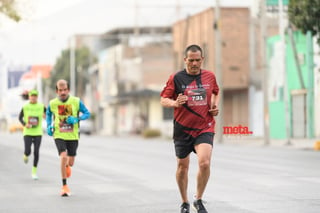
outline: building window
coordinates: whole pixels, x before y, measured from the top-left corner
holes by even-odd
[[[173,113],[174,109],[172,108],[163,107],[163,120],[173,120]]]

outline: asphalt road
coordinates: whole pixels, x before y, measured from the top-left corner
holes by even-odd
[[[91,213],[105,212],[110,213],[179,213],[180,198],[175,180],[175,160],[173,147],[171,140],[157,139],[148,140],[137,137],[124,137],[82,136],[72,176],[68,181],[72,196],[68,197],[60,197],[61,180],[59,169],[59,160],[55,146],[51,137],[45,135],[42,142],[40,160],[38,168],[39,181],[31,180],[32,156],[27,165],[22,162],[23,144],[21,133],[9,134],[0,133],[0,213],[56,213],[60,212]],[[212,166],[212,174],[204,198],[207,202],[206,206],[209,212],[230,213],[320,213],[320,152],[279,147],[273,147],[227,144],[215,144]],[[195,190],[195,180],[197,167],[195,154],[192,154],[189,183],[189,196],[191,200]]]

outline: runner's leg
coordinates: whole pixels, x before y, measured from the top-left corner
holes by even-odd
[[[209,180],[210,172],[211,157],[212,151],[212,145],[207,143],[201,143],[197,145],[196,144],[195,148],[198,158],[198,166],[199,168],[197,178],[197,188],[196,199],[202,199],[203,194],[205,190],[208,180]]]

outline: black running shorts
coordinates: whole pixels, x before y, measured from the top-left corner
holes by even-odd
[[[214,133],[208,132],[207,132],[199,135],[198,137],[194,138],[192,137],[190,140],[186,141],[182,141],[174,140],[175,150],[175,151],[177,158],[182,159],[186,157],[192,152],[196,153],[194,146],[203,143],[205,143],[213,145]]]
[[[59,155],[63,152],[67,151],[67,155],[70,156],[76,156],[78,145],[78,140],[66,140],[57,138],[56,140],[55,138],[55,142]]]

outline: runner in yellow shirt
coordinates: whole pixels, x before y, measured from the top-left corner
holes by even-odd
[[[43,103],[38,103],[38,90],[31,90],[28,95],[29,102],[24,105],[19,115],[19,120],[24,127],[23,129],[24,145],[24,152],[23,159],[25,163],[28,163],[28,159],[31,153],[31,148],[33,143],[33,158],[32,177],[35,181],[38,179],[37,170],[39,159],[39,154],[42,137],[43,133],[42,126],[42,121],[45,116],[46,109]]]

